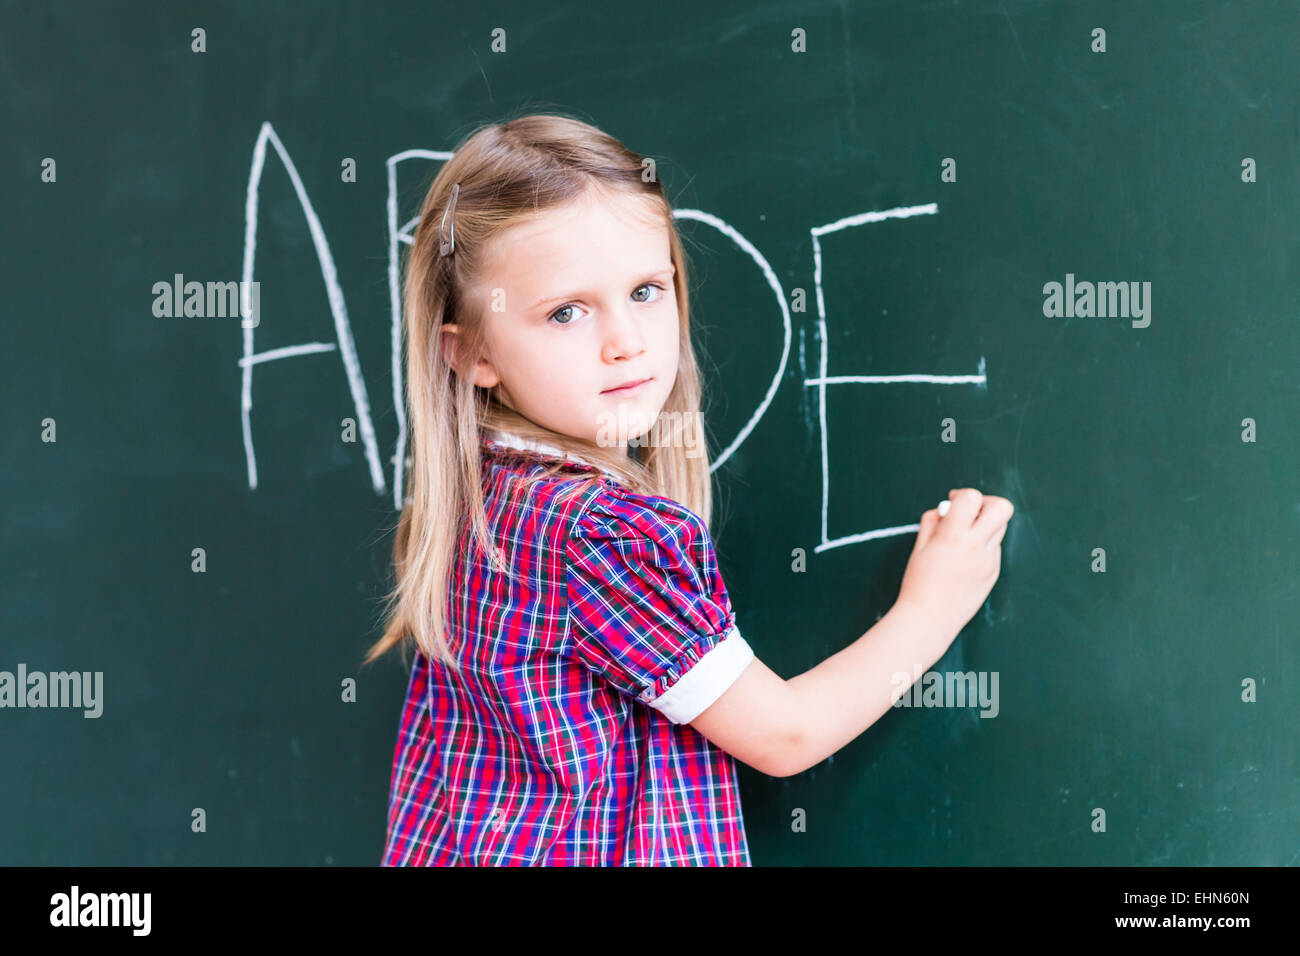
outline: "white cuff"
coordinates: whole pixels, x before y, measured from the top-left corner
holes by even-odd
[[[665,693],[648,703],[675,723],[689,723],[710,706],[731,686],[756,656],[734,624],[717,644],[707,652]]]

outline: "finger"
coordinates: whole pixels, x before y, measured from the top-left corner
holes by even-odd
[[[937,509],[930,509],[921,515],[920,525],[914,545],[913,552],[917,551],[925,547],[934,534],[941,520]]]
[[[972,533],[983,537],[985,541],[991,543],[994,536],[1003,531],[1014,512],[1014,507],[1006,498],[990,495],[984,497],[980,512],[972,528]]]
[[[971,528],[980,510],[983,497],[978,490],[971,488],[961,488],[950,491],[949,498],[952,503],[942,527],[959,532]]]

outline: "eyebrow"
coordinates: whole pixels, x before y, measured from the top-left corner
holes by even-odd
[[[542,298],[529,307],[527,311],[531,312],[547,305],[563,303],[571,299],[578,299],[583,297],[585,293],[581,291],[549,296]],[[647,280],[675,275],[676,269],[673,264],[665,268],[652,273],[644,274],[637,284],[637,288]]]

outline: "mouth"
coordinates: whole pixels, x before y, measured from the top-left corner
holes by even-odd
[[[649,382],[653,380],[653,376],[643,379],[635,380],[622,386],[605,390],[600,394],[613,394],[624,395],[635,391],[639,389]]]

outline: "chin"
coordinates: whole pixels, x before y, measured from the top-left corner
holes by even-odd
[[[610,422],[608,427],[603,430],[598,429],[595,440],[597,444],[615,445],[621,448],[634,438],[649,434],[652,430],[653,419],[648,419],[652,423],[641,428],[642,423],[647,421],[642,411],[633,409],[622,409],[618,414],[618,420]]]

